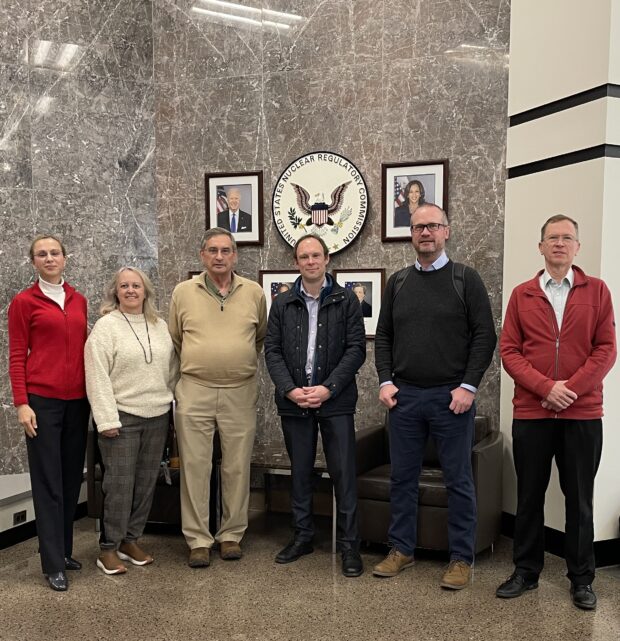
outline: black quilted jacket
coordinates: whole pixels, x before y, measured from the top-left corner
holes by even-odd
[[[309,315],[300,291],[301,277],[297,279],[292,289],[276,297],[271,307],[265,343],[265,357],[268,370],[275,385],[275,398],[279,415],[295,416],[306,415],[311,411],[320,416],[332,416],[354,413],[358,396],[355,378],[357,372],[365,360],[366,344],[363,319],[358,299],[351,291],[344,288],[327,275],[328,286],[322,292],[319,311],[313,381],[313,385],[323,384],[331,391],[331,397],[316,410],[308,410],[299,407],[285,396],[292,389],[308,385],[305,372],[305,365],[307,352]]]

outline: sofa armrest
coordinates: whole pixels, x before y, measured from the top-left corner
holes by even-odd
[[[491,433],[474,446],[472,454],[472,464],[478,512],[478,534],[477,551],[485,549],[495,541],[499,535],[501,530],[503,467],[503,436],[500,431]]]
[[[389,458],[385,449],[385,427],[382,425],[377,427],[365,428],[357,431],[355,435],[356,441],[356,470],[358,476],[370,470],[387,463]]]

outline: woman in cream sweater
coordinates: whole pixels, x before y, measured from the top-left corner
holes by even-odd
[[[85,352],[86,388],[99,436],[98,440],[105,470],[103,481],[104,504],[103,525],[100,541],[101,552],[96,564],[105,574],[118,574],[126,572],[125,560],[137,566],[153,563],[153,557],[138,547],[137,540],[142,534],[152,503],[154,490],[167,435],[170,409],[178,367],[172,342],[166,324],[155,312],[153,286],[144,272],[134,267],[124,267],[116,273],[107,288],[100,311],[102,316],[96,323],[86,343]]]

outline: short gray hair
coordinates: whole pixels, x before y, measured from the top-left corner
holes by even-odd
[[[233,252],[237,252],[237,245],[234,237],[232,233],[224,228],[219,227],[215,227],[207,230],[203,235],[201,243],[201,250],[204,249],[208,241],[209,240],[214,237],[223,235],[228,237],[231,241],[233,249]]]

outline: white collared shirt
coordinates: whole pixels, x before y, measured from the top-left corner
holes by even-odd
[[[574,284],[574,273],[571,266],[566,276],[558,284],[545,269],[539,280],[540,286],[551,304],[555,313],[559,330],[561,328],[567,299],[571,289]]]
[[[318,315],[320,303],[320,295],[315,298],[305,290],[302,282],[300,285],[300,290],[308,311],[309,320],[308,323],[308,341],[305,371],[308,381],[311,381],[314,368],[314,364],[316,347],[316,342],[318,326]],[[325,278],[321,287],[321,293],[327,284],[327,279]]]
[[[422,267],[417,257],[414,266],[419,271],[431,271],[438,270],[445,266],[448,262],[448,258],[444,250],[439,257],[430,265],[426,267]]]

